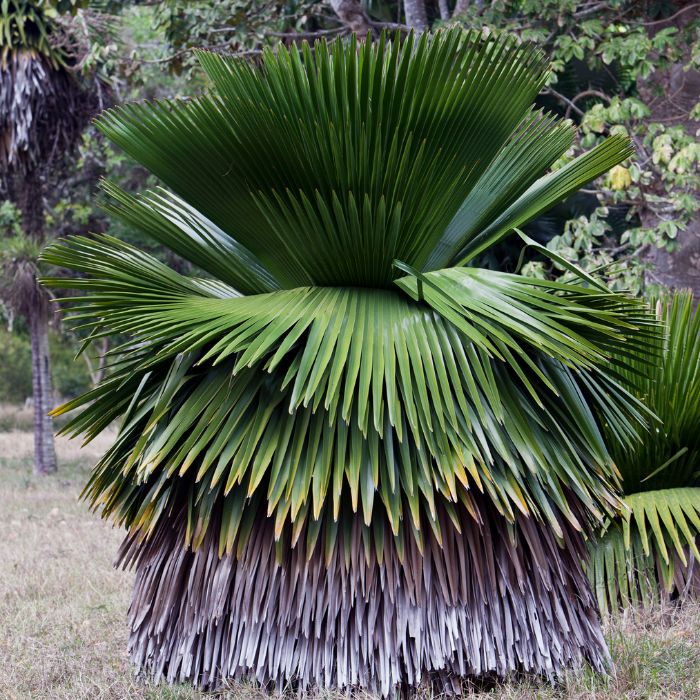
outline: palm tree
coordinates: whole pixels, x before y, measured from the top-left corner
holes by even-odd
[[[48,414],[51,409],[52,391],[49,363],[48,310],[49,294],[36,282],[39,276],[38,259],[41,251],[40,244],[34,239],[21,233],[0,242],[0,297],[15,314],[28,320],[31,340],[33,392],[35,398],[34,409],[35,449],[35,474],[42,475],[56,470],[52,420]],[[36,396],[41,397],[41,402],[37,405]]]
[[[544,56],[531,46],[456,28],[419,39],[334,43],[265,53],[261,67],[206,52],[198,55],[217,92],[194,100],[131,104],[101,115],[99,128],[171,188],[134,197],[105,182],[106,208],[205,271],[206,278],[185,278],[134,247],[107,236],[56,243],[43,258],[84,274],[46,283],[86,291],[81,316],[93,339],[123,332],[130,340],[113,350],[111,372],[98,387],[58,410],[84,409],[64,430],[91,438],[120,418],[118,438],[93,471],[83,495],[128,532],[116,562],[137,568],[131,611],[131,659],[156,677],[214,687],[227,678],[252,677],[263,683],[376,688],[386,696],[398,682],[413,686],[428,677],[444,689],[458,688],[462,676],[525,670],[550,676],[584,658],[600,670],[608,657],[593,596],[580,561],[591,524],[618,511],[614,471],[600,428],[607,423],[630,446],[650,412],[617,381],[625,348],[644,350],[655,340],[657,321],[643,303],[609,291],[595,277],[580,271],[580,284],[566,286],[468,266],[476,255],[631,154],[630,141],[618,135],[549,175],[548,170],[573,143],[574,127],[530,108],[550,70]]]
[[[693,296],[687,292],[652,301],[668,328],[668,337],[656,341],[664,359],[650,375],[637,372],[646,363],[642,357],[635,357],[625,374],[638,386],[636,393],[664,423],[642,439],[634,451],[624,450],[612,432],[606,435],[610,452],[623,480],[625,511],[607,525],[599,541],[592,543],[592,555],[589,572],[602,610],[617,610],[619,604],[626,609],[631,604],[648,605],[662,596],[669,596],[676,590],[680,593],[697,592],[700,556],[695,538],[700,532],[700,312],[693,313]]]
[[[45,238],[44,185],[46,173],[74,146],[92,112],[93,100],[80,86],[69,70],[63,54],[52,47],[50,39],[51,27],[41,3],[33,0],[6,0],[0,4],[0,171],[6,196],[17,204],[21,212],[23,231],[28,240],[19,246],[24,250],[41,247]],[[25,316],[30,327],[33,357],[33,382],[35,446],[34,474],[40,475],[56,471],[52,419],[48,414],[52,407],[52,397],[48,348],[48,313],[47,296],[34,281],[35,291],[24,296],[34,264],[21,264],[22,271],[15,270],[6,260],[5,299],[19,302],[15,310]],[[23,281],[23,293],[7,287],[7,281],[13,279],[18,273]]]

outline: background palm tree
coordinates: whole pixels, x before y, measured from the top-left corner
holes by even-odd
[[[28,320],[30,329],[32,357],[32,374],[34,399],[35,461],[34,474],[43,474],[57,469],[53,446],[53,429],[51,417],[47,415],[51,409],[51,379],[49,363],[49,344],[47,314],[49,295],[38,283],[38,260],[42,245],[31,237],[20,234],[0,242],[0,294],[4,302],[15,314]],[[37,406],[37,397],[42,399]]]
[[[32,0],[6,0],[0,4],[0,174],[6,197],[16,203],[21,211],[23,231],[28,240],[20,244],[15,240],[6,252],[4,267],[8,276],[4,279],[5,301],[16,304],[15,311],[25,316],[31,331],[33,362],[33,391],[35,418],[35,474],[44,474],[56,470],[52,421],[48,414],[52,407],[51,379],[48,348],[48,313],[47,296],[34,281],[36,290],[27,292],[37,262],[26,258],[27,251],[40,249],[45,238],[44,185],[46,175],[74,146],[96,106],[91,94],[82,89],[68,67],[64,55],[51,45],[51,26],[46,14],[46,4]],[[7,285],[14,280],[22,280],[22,292]],[[19,249],[18,266],[12,262]]]
[[[592,557],[589,572],[602,610],[616,610],[619,604],[626,608],[631,602],[646,605],[677,590],[686,595],[690,588],[697,592],[700,573],[699,554],[695,539],[700,530],[700,312],[693,313],[693,296],[688,292],[652,301],[668,328],[668,337],[657,341],[665,357],[651,375],[636,373],[647,362],[641,357],[634,358],[625,374],[638,386],[636,393],[664,422],[649,434],[640,435],[640,443],[632,450],[623,449],[611,431],[606,436],[610,452],[621,475],[627,509],[608,525],[600,540],[592,544]]]
[[[120,418],[119,437],[92,473],[84,493],[104,514],[130,530],[116,561],[138,567],[132,603],[131,659],[156,675],[214,688],[224,678],[251,676],[262,682],[371,687],[386,695],[396,683],[416,684],[427,675],[452,690],[463,676],[524,670],[550,675],[585,658],[602,670],[607,654],[589,584],[581,564],[590,523],[617,512],[616,478],[600,428],[605,423],[630,447],[650,413],[618,380],[627,348],[653,353],[658,324],[644,303],[607,290],[595,277],[571,267],[582,283],[568,285],[464,266],[486,249],[631,154],[630,143],[620,135],[547,175],[574,139],[574,126],[531,109],[549,71],[542,53],[517,41],[453,29],[418,40],[334,43],[265,53],[261,68],[206,52],[198,56],[217,92],[194,100],[132,104],[100,116],[99,128],[171,188],[133,197],[106,182],[106,208],[203,270],[207,279],[185,278],[144,253],[111,237],[73,238],[51,247],[43,259],[88,275],[45,283],[87,291],[81,317],[94,339],[118,332],[130,339],[112,351],[112,371],[98,387],[58,410],[84,409],[64,430],[90,438]],[[553,255],[523,234],[526,244]]]

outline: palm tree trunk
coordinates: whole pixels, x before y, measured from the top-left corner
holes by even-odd
[[[470,5],[470,0],[457,0],[453,13],[453,17],[456,17],[460,15],[465,14],[468,9]]]
[[[45,229],[45,216],[43,203],[44,185],[40,174],[35,170],[31,170],[23,176],[17,176],[12,184],[14,188],[13,197],[21,212],[23,230],[27,235],[40,242],[44,241]]]
[[[35,453],[34,468],[34,474],[40,476],[57,471],[53,437],[53,420],[48,414],[52,408],[52,398],[49,351],[47,312],[45,301],[42,301],[31,309],[29,321],[31,334],[33,384]]]
[[[416,34],[419,34],[426,29],[428,25],[426,8],[424,0],[404,0],[406,26],[414,28],[416,30]]]
[[[331,6],[338,16],[353,32],[357,32],[360,37],[366,34],[368,30],[372,28],[372,24],[362,8],[361,4],[355,0],[331,0]]]
[[[47,415],[53,408],[51,381],[48,334],[48,316],[47,301],[43,295],[38,294],[30,305],[28,316],[31,334],[35,453],[34,475],[43,475],[55,472],[57,468],[53,438],[53,419]],[[43,242],[45,233],[45,215],[43,205],[44,186],[40,173],[35,170],[31,170],[23,176],[15,178],[13,194],[22,214],[22,227],[26,235],[39,242]]]

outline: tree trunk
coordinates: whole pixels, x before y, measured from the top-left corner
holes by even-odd
[[[357,0],[330,0],[331,6],[340,19],[354,32],[355,32],[361,37],[366,34],[368,30],[372,28],[372,24]]]
[[[453,17],[457,17],[457,16],[465,14],[468,9],[470,5],[470,0],[457,0],[453,13]]]
[[[47,313],[46,302],[43,301],[32,308],[29,319],[31,335],[33,385],[35,454],[34,467],[34,474],[39,476],[57,471],[53,437],[53,420],[48,414],[52,409],[52,398],[49,351]]]
[[[28,306],[28,317],[31,333],[35,446],[34,475],[44,475],[57,470],[53,438],[53,419],[47,415],[52,410],[52,397],[48,335],[48,315],[47,302],[44,295],[36,293]],[[43,184],[37,171],[30,171],[22,179],[16,195],[16,200],[22,214],[22,226],[26,235],[39,242],[44,240],[45,220],[43,204]]]
[[[88,355],[87,350],[81,354],[86,362],[93,387],[97,386],[102,380],[105,374],[107,362],[107,353],[109,349],[109,337],[104,337],[102,340],[102,345],[97,370],[93,367],[92,361]]]
[[[53,437],[53,419],[47,415],[52,409],[53,401],[51,383],[48,335],[48,312],[46,296],[37,289],[28,303],[25,313],[28,319],[31,333],[35,452],[34,475],[43,475],[57,471]],[[30,170],[27,174],[14,178],[12,195],[21,212],[23,232],[29,237],[40,243],[44,242],[45,230],[45,216],[43,202],[44,185],[40,173],[36,170]]]
[[[449,9],[447,0],[438,0],[439,9],[440,13],[441,20],[448,20],[450,17]]]
[[[44,240],[45,228],[45,219],[43,203],[43,183],[40,175],[36,170],[32,170],[23,176],[16,176],[14,186],[13,198],[21,212],[22,218],[22,229],[27,235],[40,242]]]
[[[424,0],[404,0],[405,14],[406,21],[405,23],[407,27],[411,27],[415,29],[417,34],[422,33],[428,26],[427,15]]]

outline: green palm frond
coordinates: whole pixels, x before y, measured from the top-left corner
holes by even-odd
[[[648,435],[632,454],[610,442],[613,458],[624,480],[626,494],[672,488],[700,486],[700,432],[697,428],[700,420],[700,314],[693,312],[693,296],[687,292],[678,294],[671,298],[652,299],[651,303],[668,329],[668,338],[659,337],[653,342],[664,354],[664,361],[648,373],[644,356],[637,354],[622,371],[637,388],[635,393],[659,416],[664,425]],[[667,462],[669,467],[658,470]]]
[[[534,618],[522,612],[526,591],[565,590],[580,635],[563,642],[558,626],[545,660],[529,646],[525,666],[548,673],[586,653],[597,668],[604,655],[587,607],[593,602],[577,557],[585,548],[581,532],[618,512],[617,475],[603,432],[612,430],[630,450],[654,415],[634,393],[626,357],[640,354],[651,364],[661,355],[658,322],[646,303],[609,291],[597,278],[577,270],[581,283],[565,285],[454,265],[464,255],[495,240],[630,155],[630,141],[617,136],[553,174],[546,172],[570,145],[574,128],[530,108],[549,71],[541,53],[514,40],[455,29],[405,41],[317,43],[315,50],[266,52],[261,69],[213,54],[199,54],[217,93],[194,100],[126,106],[103,114],[98,125],[117,144],[156,174],[171,189],[133,197],[105,183],[105,208],[201,268],[210,279],[188,279],[121,241],[105,236],[57,242],[43,258],[81,273],[80,277],[44,283],[88,292],[75,303],[73,319],[94,338],[118,332],[131,339],[111,352],[111,371],[99,386],[58,410],[83,409],[63,431],[89,439],[120,418],[119,436],[92,473],[84,495],[130,533],[121,557],[176,562],[176,551],[240,562],[237,587],[269,552],[259,542],[274,543],[277,566],[296,577],[289,552],[303,552],[308,566],[365,582],[390,580],[387,606],[394,606],[399,566],[417,619],[448,619],[420,605],[422,566],[429,605],[456,605],[460,615],[473,615],[468,600],[477,576],[482,597],[515,595],[512,638],[536,639]],[[364,683],[362,673],[390,652],[377,640],[353,651],[352,672],[314,668],[315,683]],[[515,669],[513,649],[482,666],[481,653],[506,629],[482,612],[486,642],[463,648],[471,668]],[[402,657],[412,684],[422,668],[445,672],[455,651],[429,643]],[[138,626],[151,624],[147,609],[134,613],[135,657],[139,663],[164,618],[143,636]],[[200,616],[210,614],[194,572],[187,589]],[[135,612],[153,578],[140,563]],[[553,601],[540,594],[529,600],[543,621]],[[340,649],[353,638],[331,630],[327,648]],[[400,677],[381,667],[382,692]],[[282,682],[294,671],[278,665],[268,673]],[[328,653],[313,651],[313,664],[328,664]],[[326,642],[319,631],[307,648]],[[384,619],[406,620],[385,608]],[[361,546],[366,568],[356,569]]]
[[[700,511],[700,488],[676,488],[637,493],[625,498],[625,503],[631,511],[629,515],[623,519],[623,532],[625,543],[629,543],[631,526],[630,521],[634,517],[634,523],[640,534],[645,555],[649,557],[650,549],[647,527],[653,532],[656,548],[667,565],[669,562],[669,554],[665,542],[670,539],[683,563],[687,564],[682,548],[685,544],[691,548],[697,559],[700,555],[694,544],[694,537],[700,530],[700,520],[697,515]],[[690,521],[693,531],[691,532],[686,518]]]
[[[670,567],[661,568],[661,561],[655,556],[648,557],[644,551],[640,534],[636,529],[632,530],[629,542],[625,542],[618,523],[605,532],[590,550],[587,570],[601,613],[606,614],[616,614],[620,608],[627,609],[630,605],[647,607],[654,604],[664,587],[660,588],[659,581],[666,581],[670,571],[672,579],[675,572],[675,562],[672,554]]]
[[[609,138],[595,149],[578,157],[560,169],[538,179],[530,178],[530,186],[516,198],[510,197],[501,199],[492,211],[491,221],[470,222],[473,203],[469,201],[465,203],[451,223],[443,238],[454,240],[450,257],[441,258],[434,256],[434,267],[448,265],[463,265],[501,240],[515,228],[523,226],[586,185],[632,154],[633,150],[627,138],[618,135]],[[498,179],[502,181],[507,171],[509,177],[513,167],[533,167],[529,164],[525,165],[524,143],[518,150],[517,166],[503,153],[484,179],[483,191],[475,193],[475,197],[489,199],[499,194]],[[537,165],[548,167],[555,160],[548,157]],[[540,157],[550,149],[541,148]]]
[[[686,589],[700,559],[695,538],[700,531],[700,488],[676,488],[636,494],[623,499],[629,510],[624,518],[613,523],[591,548],[589,574],[601,611],[614,613],[619,605],[626,609],[631,604],[646,606],[653,605],[661,594],[670,595],[676,589],[682,592]]]
[[[406,292],[347,287],[308,287],[238,298],[230,287],[185,279],[124,243],[105,237],[100,242],[77,239],[53,247],[46,260],[90,274],[89,278],[48,282],[91,291],[84,317],[87,327],[109,333],[132,333],[135,338],[108,384],[64,406],[66,411],[104,396],[65,428],[71,434],[93,429],[94,415],[112,421],[126,409],[127,392],[112,393],[123,380],[136,387],[144,376],[157,388],[156,371],[171,373],[185,355],[197,367],[227,368],[220,376],[265,378],[270,396],[258,385],[255,396],[261,407],[274,394],[277,408],[259,416],[253,412],[232,443],[223,438],[202,462],[196,480],[209,474],[212,488],[225,479],[224,497],[254,471],[246,490],[249,498],[262,481],[277,479],[274,457],[282,459],[289,442],[278,443],[284,413],[308,412],[310,418],[290,425],[288,440],[306,446],[305,474],[290,517],[294,521],[300,502],[307,502],[319,455],[355,465],[347,477],[355,510],[361,482],[371,493],[363,502],[366,524],[370,526],[374,492],[391,485],[384,505],[395,533],[402,513],[400,491],[409,499],[415,523],[420,522],[414,470],[422,465],[423,493],[433,514],[433,493],[453,504],[469,488],[487,489],[500,510],[512,521],[516,512],[534,513],[558,530],[556,510],[580,526],[562,494],[565,487],[573,490],[598,518],[616,504],[608,483],[615,479],[597,421],[597,411],[631,437],[634,421],[645,421],[644,406],[595,367],[606,359],[605,343],[615,350],[635,313],[654,329],[633,301],[621,311],[618,297],[581,286],[561,285],[562,297],[544,292],[535,281],[513,275],[463,268],[424,275],[423,297],[417,300],[417,277],[403,277],[397,285]],[[162,425],[183,421],[183,430],[199,421],[208,428],[200,441],[186,448],[175,441],[143,439],[128,460],[137,482],[147,482],[168,456],[168,481],[160,484],[165,496],[220,431],[227,437],[224,411],[212,400],[223,397],[222,383],[213,383],[202,400],[197,393],[176,415],[158,413]],[[314,497],[314,520],[331,495],[337,513],[344,481],[341,472],[328,493],[328,461]],[[141,414],[131,430],[150,434],[154,425]],[[367,461],[346,442],[348,429],[367,452]],[[98,474],[93,485],[95,503],[107,485]],[[174,410],[193,388],[187,385],[168,407]],[[290,495],[298,466],[293,464],[284,485]],[[323,423],[333,430],[322,443],[320,436]],[[602,474],[587,470],[585,464],[601,464]],[[362,461],[372,470],[359,481]],[[157,522],[157,511],[150,512],[147,525]],[[398,473],[387,471],[395,456]],[[245,437],[256,435],[248,448]],[[153,498],[145,489],[140,498]]]
[[[685,582],[678,572],[687,570],[689,553],[700,559],[694,538],[700,533],[700,366],[700,314],[693,312],[693,298],[688,292],[652,301],[658,315],[667,326],[667,336],[656,338],[657,352],[663,352],[663,362],[650,371],[644,354],[637,354],[620,367],[620,372],[635,388],[634,393],[664,422],[646,434],[640,433],[640,441],[631,449],[625,449],[611,430],[605,439],[621,477],[627,509],[594,546],[593,564],[590,572],[600,601],[607,594],[606,610],[610,602],[615,609],[618,599],[626,606],[628,597],[636,601],[638,593],[651,585],[646,579],[655,577],[652,600],[661,590],[668,594]],[[630,589],[610,583],[625,577]],[[645,594],[639,599],[646,605],[651,598]],[[646,571],[644,583],[639,578],[641,570]]]
[[[549,73],[542,55],[533,47],[453,31],[434,41],[422,36],[414,50],[411,38],[403,48],[382,38],[374,48],[369,41],[358,53],[354,45],[318,43],[314,55],[307,47],[302,60],[297,52],[266,55],[264,72],[213,54],[201,54],[201,62],[220,94],[188,103],[133,104],[102,116],[99,127],[194,207],[261,260],[284,287],[311,284],[365,284],[384,287],[399,275],[391,266],[395,258],[422,270],[432,255],[431,270],[444,265],[478,230],[522,196],[533,206],[528,188],[572,144],[573,125],[530,112],[532,101]],[[572,167],[579,174],[579,187],[631,153],[629,141],[615,136],[602,147],[545,180],[558,182]],[[548,183],[545,195],[534,195],[545,209],[568,194]],[[476,220],[473,208],[474,198],[484,210]],[[304,65],[315,65],[316,71],[304,71]],[[256,157],[247,156],[253,143]]]
[[[108,182],[102,182],[102,190],[113,199],[103,204],[105,210],[122,219],[125,223],[138,229],[212,276],[234,287],[243,294],[252,294],[272,291],[280,288],[279,284],[258,259],[185,201],[164,190],[156,193],[148,193],[140,198],[135,198]]]

